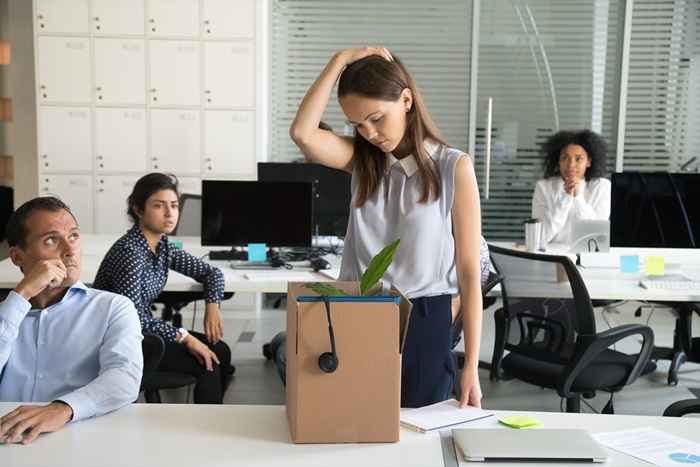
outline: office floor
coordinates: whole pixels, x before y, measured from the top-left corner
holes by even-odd
[[[225,303],[222,308],[224,313],[225,339],[231,347],[237,372],[233,382],[225,395],[225,404],[284,404],[284,390],[273,363],[262,356],[261,346],[286,326],[286,308],[274,309],[270,306],[274,297],[267,296],[259,316],[255,312],[228,308]],[[659,361],[657,371],[642,378],[616,395],[614,400],[616,412],[621,414],[660,415],[667,406],[675,401],[695,396],[694,389],[700,397],[700,364],[687,363],[681,367],[679,386],[673,387],[666,385],[668,361]],[[560,400],[554,391],[535,387],[516,380],[493,382],[489,381],[487,372],[481,370],[481,383],[484,396],[483,405],[487,408],[496,409],[560,411]],[[641,317],[634,317],[637,303],[630,303],[604,314],[597,313],[599,331],[609,328],[606,320],[614,326],[627,323],[648,323],[654,328],[656,344],[661,345],[671,345],[675,318],[669,310],[658,308],[652,312],[650,308],[644,308]],[[485,311],[483,335],[480,359],[490,361],[493,345],[493,312]],[[184,390],[172,390],[163,393],[164,402],[184,402],[188,400],[188,392]],[[608,399],[607,394],[599,394],[596,398],[586,401],[597,411],[601,411]],[[639,347],[634,337],[622,342],[618,349],[630,352]],[[693,321],[694,335],[700,336],[700,318],[696,315]],[[192,313],[185,311],[185,323],[190,324]],[[201,312],[194,327],[201,330]],[[584,405],[583,412],[593,412]]]

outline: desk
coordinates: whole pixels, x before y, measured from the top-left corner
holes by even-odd
[[[71,424],[58,432],[41,436],[31,446],[0,445],[0,465],[17,467],[52,466],[58,467],[159,466],[232,466],[263,467],[267,466],[340,467],[374,466],[437,467],[456,465],[452,450],[443,458],[440,433],[421,434],[402,429],[400,442],[392,444],[295,445],[290,443],[284,406],[134,404],[102,417]],[[545,428],[577,427],[599,432],[650,426],[700,442],[699,420],[693,419],[632,416],[552,413],[533,413],[528,414],[541,420]],[[649,465],[609,449],[610,459],[606,465]],[[17,406],[12,403],[0,403],[0,413],[5,413]],[[493,419],[485,426],[499,428]],[[498,411],[498,416],[511,413]],[[504,464],[489,463],[490,467]]]
[[[231,269],[229,261],[207,261],[217,267],[223,272],[225,279],[225,292],[252,292],[287,293],[287,281],[283,278],[287,276],[293,281],[329,281],[328,276],[313,272],[309,266],[297,267],[293,271],[282,270],[262,270],[254,271],[257,277],[253,280],[247,279],[244,275],[250,271],[235,269]],[[83,247],[81,280],[88,285],[92,284],[102,259],[114,242],[118,239],[120,235],[108,235],[82,234]],[[201,285],[192,279],[177,272],[170,270],[164,292],[168,293],[202,291]],[[14,288],[22,278],[22,274],[9,258],[0,262],[0,290],[8,291]],[[202,247],[199,237],[170,237],[182,241],[184,249],[192,254],[200,257],[213,250],[222,248]]]
[[[585,267],[579,266],[578,269],[584,281],[591,300],[624,300],[666,302],[700,302],[700,290],[695,291],[671,290],[647,290],[638,285],[644,275],[639,273],[622,273],[618,267]],[[508,290],[510,296],[523,298],[535,298],[542,297],[542,282],[536,278],[531,281],[521,280],[510,282]],[[683,253],[676,251],[647,249],[639,250],[624,248],[612,248],[609,253],[598,253],[602,256],[606,255],[653,254],[664,256],[669,255],[673,260],[678,262],[667,267],[667,273],[681,272],[678,265]],[[683,250],[687,256],[683,262],[682,273],[694,280],[700,280],[700,250]],[[554,298],[571,298],[571,292],[568,283],[564,282],[553,288],[551,283],[546,286],[547,296]],[[515,249],[513,243],[499,242],[493,242],[499,247]],[[563,255],[572,256],[561,251],[555,250],[544,254]],[[500,288],[494,288],[491,293],[500,296]],[[556,295],[559,288],[560,294]]]

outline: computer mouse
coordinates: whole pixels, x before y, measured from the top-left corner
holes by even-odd
[[[310,264],[313,270],[316,272],[323,270],[331,269],[331,265],[329,262],[322,258],[314,258],[310,260]]]

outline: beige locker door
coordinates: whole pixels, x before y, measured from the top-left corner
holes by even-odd
[[[202,37],[207,38],[245,38],[254,39],[255,35],[256,13],[256,0],[239,0],[235,1],[227,0],[203,0],[202,5],[203,12],[202,23]]]
[[[255,135],[255,115],[253,111],[205,111],[203,172],[204,176],[236,175],[254,177],[256,172]]]
[[[97,38],[94,43],[95,51],[95,103],[100,104],[113,104],[144,105],[146,97],[145,58],[145,41],[140,39],[115,39]]]
[[[70,33],[87,34],[89,29],[88,22],[89,9],[88,11],[88,0],[36,0],[35,19],[35,30],[39,33]]]
[[[127,35],[144,35],[144,25],[145,9],[144,0],[92,0],[92,14],[91,29],[94,34]]]
[[[160,36],[177,37],[197,37],[199,33],[200,20],[199,15],[199,0],[149,0],[147,10],[147,34],[156,37]]]
[[[150,44],[150,72],[149,99],[152,106],[169,105],[196,106],[200,105],[200,46],[198,42],[187,41],[152,40]]]
[[[147,124],[146,111],[142,109],[112,108],[97,108],[95,112],[96,142],[96,151],[95,166],[98,172],[132,172],[143,174],[147,169]]]
[[[154,171],[171,172],[178,174],[200,174],[201,147],[200,142],[200,112],[196,110],[186,110],[152,109],[151,114],[151,167]]]
[[[39,167],[41,172],[92,171],[92,138],[90,109],[79,107],[54,107],[42,106],[39,110]]]
[[[204,77],[205,81],[204,92],[205,105],[210,108],[223,107],[248,108],[253,109],[255,105],[255,50],[252,42],[205,42],[204,47]]]
[[[88,38],[50,37],[43,36],[38,38],[38,100],[42,103],[58,102],[65,103],[89,103],[91,99],[90,43]]]

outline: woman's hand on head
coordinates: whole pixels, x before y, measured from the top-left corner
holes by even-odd
[[[377,55],[382,57],[389,61],[393,61],[393,57],[387,48],[383,47],[365,47],[361,48],[352,48],[339,51],[336,55],[346,66],[359,60],[372,55]]]

